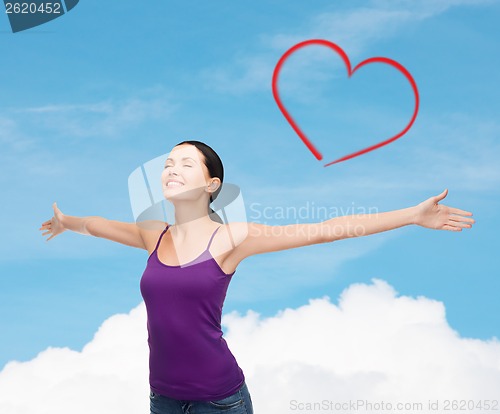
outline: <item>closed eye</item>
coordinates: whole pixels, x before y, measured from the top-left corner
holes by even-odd
[[[190,165],[186,165],[188,164],[184,165],[184,167],[188,167],[191,168],[193,167]],[[164,166],[164,169],[166,169],[170,167],[171,166]]]

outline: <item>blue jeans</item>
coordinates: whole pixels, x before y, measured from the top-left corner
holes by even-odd
[[[231,395],[222,399],[210,401],[194,401],[173,399],[163,395],[154,392],[150,389],[150,414],[212,414],[216,413],[235,414],[253,414],[253,407],[249,391],[245,381],[240,389]]]

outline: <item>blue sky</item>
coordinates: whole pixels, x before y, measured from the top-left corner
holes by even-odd
[[[129,311],[141,302],[139,284],[148,252],[67,231],[46,244],[38,227],[53,215],[51,205],[56,200],[63,213],[76,216],[96,215],[118,220],[133,222],[127,182],[130,174],[142,164],[169,151],[178,142],[189,138],[205,141],[219,153],[225,165],[225,181],[240,186],[249,220],[279,225],[297,222],[293,216],[280,217],[281,209],[324,207],[336,212],[374,208],[380,212],[408,207],[449,188],[444,204],[474,212],[474,228],[457,233],[410,226],[375,235],[252,257],[241,263],[229,287],[224,312],[253,310],[267,316],[308,303],[308,299],[329,296],[334,303],[347,286],[377,278],[388,282],[399,294],[444,302],[448,322],[461,336],[486,340],[500,337],[500,265],[495,234],[499,224],[499,90],[500,5],[498,1],[339,1],[291,2],[287,1],[194,3],[190,2],[102,2],[87,0],[59,19],[25,32],[11,33],[6,15],[0,21],[0,47],[3,52],[0,126],[3,235],[0,251],[0,368],[12,360],[27,361],[49,346],[81,350],[108,316]],[[308,38],[328,39],[342,47],[354,65],[372,56],[386,56],[403,64],[415,78],[420,92],[420,112],[410,132],[392,144],[327,169],[311,155],[281,114],[270,91],[274,65],[289,47]],[[413,102],[410,88],[398,72],[382,65],[368,66],[348,80],[338,57],[317,47],[294,55],[283,69],[280,84],[284,101],[296,119],[329,160],[386,138],[401,129],[410,117]],[[269,219],[258,214],[266,209],[273,214]]]

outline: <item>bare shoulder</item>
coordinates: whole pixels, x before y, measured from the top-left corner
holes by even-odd
[[[236,270],[236,268],[242,259],[237,253],[237,246],[241,244],[247,237],[249,229],[249,224],[245,222],[232,222],[230,223],[222,224],[219,229],[213,244],[213,256],[216,257],[222,269],[227,273],[231,273]]]
[[[158,220],[146,220],[140,222],[136,224],[140,230],[141,236],[143,240],[148,252],[151,253],[154,249],[159,238],[163,230],[167,227],[168,223]]]
[[[251,223],[243,222],[232,222],[230,223],[223,224],[218,232],[220,233],[219,238],[222,239],[223,245],[230,250],[243,242],[247,236],[251,227]]]
[[[269,227],[257,223],[249,222],[230,222],[232,223],[223,224],[219,232],[225,235],[220,237],[224,239],[226,244],[229,243],[232,248],[239,246],[250,236],[252,237],[256,237],[263,233],[265,227]]]
[[[231,263],[226,266],[231,267],[236,265],[244,259],[253,255],[265,253],[274,252],[322,243],[329,241],[325,235],[325,230],[322,222],[316,223],[302,223],[282,225],[269,225],[250,222],[229,223],[226,227],[226,231],[227,237],[231,237],[230,252],[225,259]]]

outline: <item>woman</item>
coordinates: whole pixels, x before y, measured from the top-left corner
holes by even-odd
[[[211,147],[199,141],[183,141],[174,147],[167,158],[161,178],[163,194],[175,206],[175,224],[152,221],[140,224],[118,222],[95,216],[82,218],[65,215],[53,204],[54,217],[42,224],[43,235],[51,234],[47,241],[66,230],[104,238],[148,251],[149,256],[140,286],[147,310],[148,343],[150,350],[150,401],[151,413],[253,413],[252,401],[243,373],[223,338],[220,324],[223,304],[229,283],[241,261],[252,255],[373,234],[412,224],[432,229],[456,231],[471,227],[474,222],[471,212],[437,204],[447,195],[447,190],[412,207],[383,213],[336,217],[319,223],[273,226],[242,222],[224,224],[209,206],[220,192],[224,174],[221,160]]]

